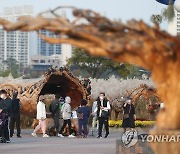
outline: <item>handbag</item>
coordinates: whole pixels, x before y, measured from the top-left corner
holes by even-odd
[[[128,119],[130,114],[131,106],[130,104],[130,106],[129,113],[123,115],[123,119]]]
[[[129,112],[128,114],[124,114],[123,119],[128,119],[129,117]]]
[[[82,113],[78,113],[78,118],[79,120],[83,120],[84,116],[84,114]]]

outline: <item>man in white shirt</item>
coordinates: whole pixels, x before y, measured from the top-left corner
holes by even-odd
[[[108,122],[109,116],[110,105],[109,101],[105,98],[105,93],[101,92],[99,96],[99,99],[97,101],[97,105],[96,109],[95,109],[93,114],[97,112],[97,115],[99,123],[98,136],[97,138],[102,138],[102,132],[103,124],[104,124],[106,132],[105,137],[103,138],[107,138],[109,134],[109,126]]]

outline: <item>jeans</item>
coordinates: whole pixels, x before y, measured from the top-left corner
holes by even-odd
[[[79,134],[80,135],[82,135],[82,127],[84,131],[84,135],[87,135],[88,133],[87,127],[88,123],[88,119],[81,119],[83,120],[78,120]]]

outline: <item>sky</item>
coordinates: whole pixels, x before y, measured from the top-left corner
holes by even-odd
[[[0,13],[2,13],[4,7],[16,6],[27,5],[32,5],[34,9],[34,13],[36,14],[49,9],[52,9],[58,6],[75,6],[79,8],[87,9],[91,9],[96,11],[102,14],[105,14],[108,18],[115,19],[120,19],[124,21],[131,19],[143,19],[146,23],[151,24],[150,19],[151,15],[154,14],[161,14],[163,8],[166,8],[166,6],[157,2],[154,0],[0,0]],[[167,30],[167,21],[163,21],[161,24],[161,28],[165,30]]]

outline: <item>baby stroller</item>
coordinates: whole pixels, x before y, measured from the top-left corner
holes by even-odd
[[[4,134],[5,124],[7,120],[7,115],[3,112],[1,112],[0,115],[0,143],[6,143],[6,139],[4,138]]]

